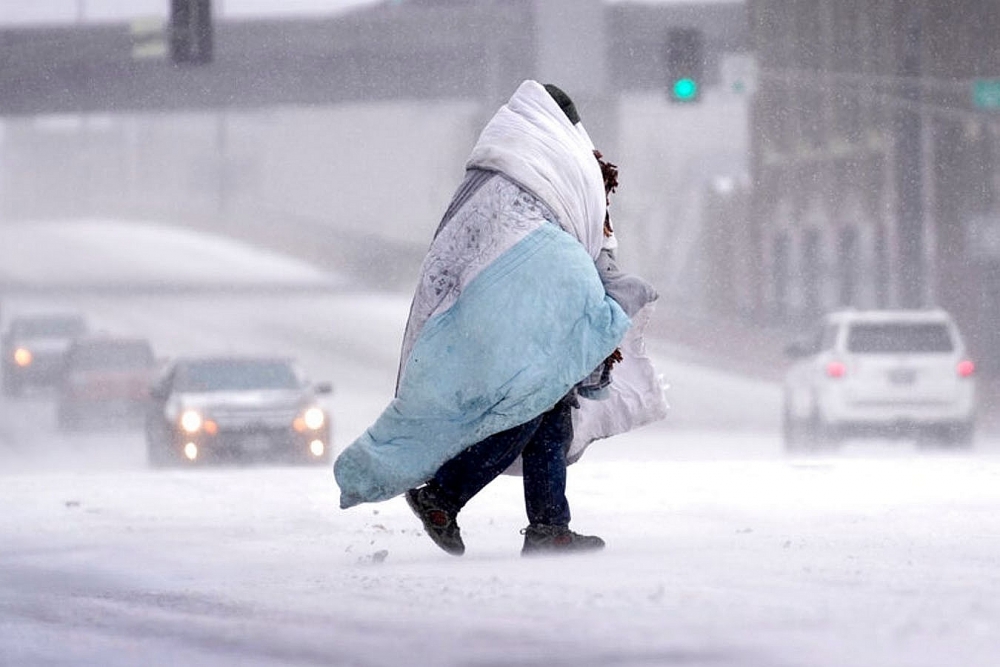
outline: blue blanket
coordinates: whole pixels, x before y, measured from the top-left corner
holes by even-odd
[[[464,288],[454,304],[426,322],[415,341],[400,378],[396,397],[370,427],[336,459],[334,473],[341,492],[341,508],[389,499],[428,480],[444,462],[485,437],[520,424],[547,410],[616,349],[631,323],[624,311],[605,292],[593,261],[581,243],[553,224],[542,225],[495,259]]]

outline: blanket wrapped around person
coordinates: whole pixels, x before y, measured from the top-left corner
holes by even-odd
[[[606,202],[602,176],[592,142],[581,124],[571,124],[540,83],[526,80],[485,127],[467,163],[467,175],[447,211],[424,260],[404,336],[395,397],[373,424],[338,456],[334,468],[342,508],[389,499],[427,481],[443,463],[484,438],[523,423],[548,410],[623,345],[622,373],[616,368],[609,401],[581,401],[580,434],[567,457],[575,461],[590,441],[630,429],[666,414],[662,390],[642,346],[642,331],[651,302],[636,313],[639,327],[607,292],[596,263],[605,243]]]

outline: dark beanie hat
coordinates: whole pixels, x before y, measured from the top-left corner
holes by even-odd
[[[580,122],[580,117],[572,100],[563,90],[552,84],[544,84],[544,87],[551,96],[557,103],[569,119],[574,125]]]

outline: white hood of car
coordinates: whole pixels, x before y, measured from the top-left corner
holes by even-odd
[[[250,391],[226,391],[182,394],[177,397],[180,408],[187,409],[210,410],[214,408],[220,408],[228,410],[251,410],[255,408],[268,409],[277,409],[284,408],[293,409],[306,404],[310,402],[310,397],[299,390],[254,390]]]
[[[13,342],[15,347],[23,347],[31,351],[35,354],[61,354],[67,351],[72,341],[66,338],[60,338],[40,337],[38,338],[31,338],[17,339]]]

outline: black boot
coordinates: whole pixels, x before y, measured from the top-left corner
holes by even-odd
[[[600,537],[576,534],[566,526],[559,526],[539,524],[531,524],[520,532],[524,535],[524,544],[521,552],[522,556],[581,552],[599,550],[605,547],[605,543]]]
[[[419,488],[408,490],[405,494],[406,500],[411,509],[422,522],[425,530],[436,545],[449,554],[459,556],[464,554],[465,548],[457,521],[457,513],[447,510],[437,501],[432,490],[426,485]]]

